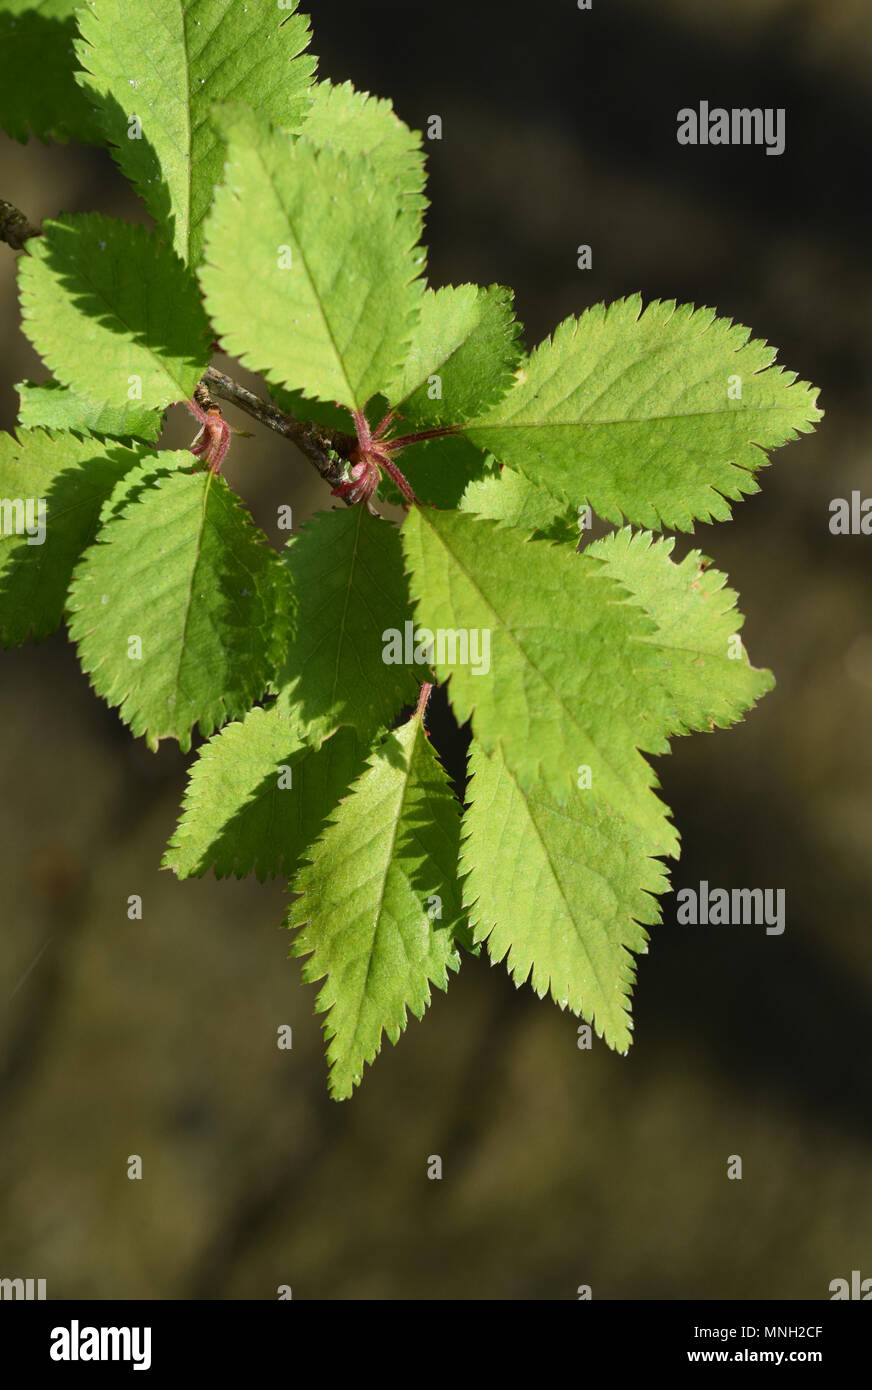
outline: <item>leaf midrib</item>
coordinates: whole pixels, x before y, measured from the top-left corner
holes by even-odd
[[[749,415],[777,412],[785,413],[789,407],[784,404],[747,406],[739,410],[720,408],[709,410],[691,410],[675,414],[636,416],[627,416],[615,419],[606,418],[602,419],[579,418],[566,420],[548,419],[520,420],[488,420],[472,422],[465,427],[464,433],[468,434],[490,430],[566,428],[590,428],[625,425],[643,425],[722,416],[735,416],[743,419]]]
[[[431,529],[433,533],[440,542],[447,553],[463,573],[483,603],[494,618],[499,629],[506,632],[517,649],[526,665],[535,672],[537,676],[551,693],[562,711],[567,715],[573,726],[580,729],[606,768],[610,770],[616,782],[620,784],[633,800],[633,789],[626,784],[623,777],[612,768],[610,759],[605,757],[590,733],[578,721],[566,704],[563,698],[534,662],[511,628],[501,617],[481,588],[473,575],[446,542],[439,532]],[[501,740],[496,740],[502,746]]]
[[[605,1011],[613,1027],[617,1022],[625,1032],[629,1032],[627,1009],[621,1010],[617,1020],[609,1007],[608,993],[593,957],[589,950],[571,903],[564,888],[558,868],[545,841],[533,808],[535,804],[530,796],[524,792],[504,756],[501,756],[502,769],[509,778],[522,802],[526,819],[534,832],[560,898],[564,904],[576,938],[588,963],[601,995]],[[620,997],[629,1001],[630,993],[624,993]],[[558,814],[565,814],[564,808],[558,808]],[[549,985],[552,978],[549,970]]]
[[[370,941],[365,978],[357,995],[357,1004],[351,1037],[346,1049],[346,1066],[348,1062],[347,1054],[356,1045],[359,1051],[363,1043],[358,1038],[358,1030],[373,963],[375,942],[378,934],[388,879],[394,864],[394,850],[408,794],[416,758],[421,721],[414,715],[417,723],[412,746],[409,750],[407,762],[399,794],[398,808],[393,821],[384,869],[380,876],[380,886]],[[379,1032],[379,1041],[384,1030],[383,1025]]]
[[[310,271],[308,258],[303,248],[296,228],[271,171],[265,162],[261,145],[257,144],[252,152],[256,155],[266,179],[282,213],[286,218],[302,262],[307,281],[327,332],[331,347],[353,404],[353,409],[360,409],[360,404],[357,393],[353,388],[346,369],[344,358],[339,349],[323,300]],[[294,154],[296,157],[298,147],[294,146]]]

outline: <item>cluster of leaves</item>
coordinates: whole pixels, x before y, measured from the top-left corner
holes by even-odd
[[[696,550],[677,563],[660,531],[728,517],[774,449],[820,418],[811,388],[774,364],[775,351],[709,310],[632,298],[586,310],[526,355],[507,289],[426,286],[423,235],[425,173],[421,142],[384,101],[316,78],[306,18],[272,0],[152,0],[133,15],[126,1],[1,0],[0,119],[13,136],[102,141],[145,200],[153,231],[92,213],[49,220],[18,262],[23,328],[52,377],[20,388],[20,429],[0,439],[0,491],[4,499],[46,499],[44,545],[8,526],[0,538],[0,631],[5,646],[52,633],[64,619],[94,688],[147,743],[204,736],[165,863],[179,875],[286,875],[295,895],[287,920],[308,981],[320,981],[333,1096],[347,1097],[386,1036],[393,1042],[467,952],[485,949],[515,977],[589,1021],[612,1048],[627,1050],[635,953],[644,949],[679,841],[646,756],[666,752],[670,736],[731,724],[773,684],[741,649],[736,596]],[[192,398],[215,342],[266,379],[280,407],[359,436],[389,413],[409,435],[454,430],[405,445],[401,466],[418,500],[397,525],[364,503],[323,509],[279,553],[269,546],[226,481],[191,453],[155,450],[168,406]],[[443,682],[458,723],[471,722],[470,777],[462,806],[426,732],[421,682]],[[385,662],[385,634],[413,630],[489,634],[486,671],[436,643],[428,666]],[[576,519],[585,506],[618,529],[585,546]],[[397,500],[393,481],[380,472],[382,501]]]

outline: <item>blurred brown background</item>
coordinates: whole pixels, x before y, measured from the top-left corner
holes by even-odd
[[[445,137],[430,145],[430,280],[512,284],[531,347],[565,315],[629,292],[712,304],[779,346],[781,362],[821,387],[826,417],[817,433],[776,453],[760,494],[693,538],[739,589],[751,659],[774,669],[779,686],[740,727],[680,741],[657,768],[684,841],[673,884],[785,887],[788,930],[675,927],[671,897],[638,975],[635,1044],[628,1058],[576,1048],[576,1020],[474,959],[396,1048],[387,1047],[350,1104],[327,1100],[319,1021],[280,927],[285,885],[177,880],[157,868],[178,808],[188,760],[168,746],[152,756],[91,693],[64,636],[0,657],[3,794],[0,806],[0,1276],[45,1276],[50,1297],[271,1298],[287,1283],[297,1298],[572,1298],[582,1282],[599,1298],[826,1298],[831,1278],[872,1273],[868,1056],[872,1003],[869,919],[872,823],[872,540],[828,534],[828,500],[872,489],[872,278],[866,184],[872,132],[872,12],[863,0],[743,0],[727,6],[595,0],[590,14],[563,0],[514,7],[469,0],[386,5],[310,0],[321,74],[388,96],[412,126],[440,113]],[[145,216],[105,153],[0,140],[0,192],[34,218],[90,208],[141,221]],[[291,501],[297,522],[330,499],[290,447],[261,435],[236,442],[226,471],[273,539],[276,502]],[[712,104],[786,107],[787,151],[679,148],[674,113],[705,98]],[[0,246],[1,424],[14,424],[17,380],[45,375],[17,327],[13,254]],[[194,424],[175,410],[165,442],[187,444]],[[593,246],[594,270],[576,270],[580,242]],[[293,1025],[293,1052],[274,1045],[280,1023]],[[743,1181],[726,1180],[728,1155],[743,1156]],[[143,1181],[127,1180],[127,1155],[143,1156]],[[127,921],[129,894],[143,895],[143,921]],[[429,1154],[442,1155],[444,1180],[427,1181]],[[439,723],[449,761],[463,753]]]

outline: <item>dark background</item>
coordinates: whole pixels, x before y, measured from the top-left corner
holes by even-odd
[[[573,1298],[583,1282],[600,1298],[826,1298],[831,1278],[872,1273],[868,1054],[872,1007],[869,919],[872,824],[872,540],[828,534],[829,499],[871,489],[872,282],[866,190],[872,129],[872,10],[861,0],[595,2],[590,14],[563,0],[516,6],[480,3],[339,4],[310,2],[321,74],[389,97],[413,127],[441,114],[444,139],[430,143],[430,281],[512,284],[530,347],[570,312],[632,292],[713,305],[778,346],[782,362],[822,388],[819,432],[775,453],[760,494],[738,506],[732,523],[698,527],[693,539],[739,590],[751,660],[774,669],[779,686],[741,726],[681,741],[656,766],[684,842],[673,883],[786,888],[788,929],[676,927],[671,897],[638,972],[635,1043],[628,1057],[576,1048],[577,1020],[511,983],[503,968],[472,960],[395,1049],[387,1046],[350,1104],[327,1100],[319,1020],[280,926],[285,885],[177,880],[157,868],[180,802],[187,759],[168,746],[152,756],[91,693],[64,636],[0,657],[0,886],[0,1275],[47,1277],[49,1297],[273,1298],[280,1283],[302,1298]],[[1,139],[0,192],[36,218],[77,209],[147,220],[105,152]],[[236,441],[226,472],[273,538],[276,502],[291,501],[297,521],[330,500],[290,446],[261,435]],[[677,146],[675,112],[704,98],[713,105],[786,107],[787,153]],[[16,326],[14,254],[0,247],[1,424],[15,423],[15,380],[45,375]],[[175,409],[164,440],[187,444],[193,424]],[[280,1023],[294,1026],[293,1052],[275,1048]],[[143,895],[144,920],[126,920],[129,894]],[[593,246],[593,271],[575,268],[580,242]],[[127,1180],[127,1155],[143,1156],[143,1181]],[[428,1155],[442,1155],[444,1180],[427,1181]],[[743,1181],[726,1179],[728,1156],[743,1157]]]

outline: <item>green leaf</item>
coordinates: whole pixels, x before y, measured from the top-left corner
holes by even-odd
[[[128,0],[91,0],[79,14],[83,39],[76,48],[85,73],[82,80],[100,103],[103,127],[120,168],[138,187],[160,230],[186,263],[195,266],[201,257],[204,220],[223,169],[224,148],[208,118],[213,104],[230,99],[250,103],[279,125],[296,129],[305,115],[316,61],[304,52],[310,37],[308,18],[295,13],[295,0],[277,7],[274,0],[249,0],[243,5],[227,0],[152,0],[132,16]]]
[[[474,513],[479,516],[500,521],[521,531],[527,536],[537,535],[577,544],[580,538],[579,517],[572,507],[558,500],[545,490],[511,468],[503,468],[469,483],[458,505],[460,510]]]
[[[459,723],[471,718],[474,732],[490,754],[499,746],[524,791],[538,784],[564,805],[575,792],[578,767],[589,766],[592,776],[591,800],[625,817],[648,842],[647,852],[674,853],[677,840],[652,789],[657,780],[638,750],[660,753],[668,749],[661,721],[649,715],[649,702],[656,678],[657,654],[636,639],[654,633],[654,623],[625,600],[625,593],[593,559],[543,541],[528,541],[505,526],[465,514],[412,508],[403,526],[403,540],[418,624],[444,643],[433,642],[433,667],[440,681],[450,680],[448,695]]]
[[[208,362],[209,329],[193,279],[174,253],[140,226],[133,226],[94,214],[70,216],[45,224],[44,236],[28,240],[28,254],[18,258],[24,332],[59,381],[77,393],[108,408],[126,410],[132,399],[142,409],[160,410],[173,403],[190,397]]]
[[[191,770],[181,818],[162,863],[180,877],[201,876],[212,866],[217,877],[244,877],[254,869],[259,879],[279,875],[290,877],[336,805],[363,768],[363,752],[353,728],[341,727],[316,750],[303,741],[287,717],[274,708],[253,708],[241,722],[229,724],[205,744]]]
[[[726,585],[726,575],[708,567],[710,563],[698,550],[691,551],[679,565],[670,558],[675,539],[655,539],[649,532],[634,533],[628,528],[590,544],[584,554],[602,560],[609,576],[616,580],[658,625],[655,633],[638,639],[654,657],[649,707],[657,705],[669,733],[729,726],[775,685],[771,672],[752,668],[738,634],[745,620],[736,607],[738,595]]]
[[[62,621],[65,596],[76,560],[96,534],[100,507],[115,485],[136,463],[141,454],[118,443],[39,430],[19,431],[18,438],[0,433],[0,638],[5,646],[17,645],[31,637],[38,641],[54,631]],[[44,533],[40,543],[40,501],[44,502]],[[31,525],[32,544],[24,528]]]
[[[305,895],[289,909],[288,926],[301,928],[290,953],[309,956],[303,971],[307,983],[327,978],[317,998],[317,1010],[330,1012],[325,1022],[332,1096],[346,1099],[379,1050],[383,1032],[395,1044],[404,1028],[409,1010],[420,1019],[429,1001],[431,984],[447,989],[448,970],[460,966],[454,936],[462,916],[456,880],[460,809],[449,788],[447,776],[424,733],[420,717],[414,716],[402,729],[386,738],[312,850],[312,865],[303,869],[293,888]]]
[[[33,134],[43,142],[72,140],[89,144],[100,143],[101,132],[93,101],[77,85],[74,74],[73,44],[77,31],[75,12],[77,0],[0,0],[0,126],[15,139],[23,143]]]
[[[353,724],[365,743],[381,728],[388,728],[404,705],[415,704],[419,688],[413,667],[385,662],[385,630],[402,630],[412,619],[398,530],[392,523],[372,516],[363,505],[316,514],[288,544],[286,559],[299,605],[295,635],[289,645],[286,662],[278,677],[278,707],[297,721],[309,740],[316,743],[339,724]]]
[[[692,529],[693,519],[728,519],[729,501],[759,490],[753,473],[768,462],[764,452],[808,431],[821,414],[815,404],[817,393],[792,373],[772,365],[776,350],[750,338],[750,330],[715,317],[713,310],[656,301],[643,310],[639,296],[599,306],[563,323],[531,354],[514,387],[499,404],[467,426],[467,437],[559,498],[576,506],[588,502],[601,517],[618,523],[624,518],[644,526]]]
[[[158,453],[147,454],[140,463],[121,478],[106,499],[100,511],[99,522],[100,528],[106,526],[108,522],[122,516],[132,502],[137,501],[148,491],[158,486],[161,480],[177,472],[188,474],[195,465],[190,452],[162,450]]]
[[[124,439],[135,437],[150,443],[156,442],[162,430],[163,420],[161,412],[144,408],[136,402],[129,402],[122,406],[97,405],[55,381],[50,380],[44,383],[20,382],[16,387],[19,397],[19,420],[24,427],[41,426],[52,428],[70,429]]]
[[[470,284],[425,291],[420,316],[405,361],[385,393],[402,417],[418,425],[462,424],[502,398],[512,384],[514,370],[522,353],[518,341],[520,326],[514,317],[512,292],[496,284],[486,289]]]
[[[190,746],[193,724],[206,736],[228,719],[241,717],[263,693],[284,654],[291,601],[286,575],[275,552],[268,549],[237,498],[223,479],[202,471],[163,475],[120,516],[105,525],[75,571],[69,597],[70,635],[95,689],[153,749],[161,738],[176,737],[185,752]]]
[[[655,924],[661,919],[655,895],[669,887],[663,864],[648,855],[633,827],[618,816],[594,805],[587,790],[579,789],[566,805],[559,805],[541,786],[523,790],[497,747],[490,757],[473,739],[461,852],[464,898],[476,942],[485,941],[493,962],[505,961],[518,987],[528,980],[540,998],[549,992],[558,1004],[587,1019],[612,1048],[625,1053],[632,1039],[628,1000],[636,977],[631,952],[644,951],[648,937],[640,923]]]
[[[352,158],[365,156],[381,178],[395,185],[410,220],[409,240],[414,243],[421,238],[422,214],[428,203],[423,191],[426,181],[425,164],[420,134],[411,130],[394,113],[391,102],[355,90],[350,82],[338,86],[323,80],[311,89],[312,104],[301,127],[301,135],[317,146],[328,146]],[[307,398],[303,392],[284,389],[274,381],[274,373],[266,367],[263,371],[270,385],[270,394],[280,408],[305,420],[310,420],[348,432],[353,432],[353,421],[348,409],[335,404]],[[373,426],[388,411],[388,401],[375,396],[367,413]]]
[[[492,960],[504,959],[517,984],[530,980],[539,996],[549,990],[558,1003],[587,1018],[612,1047],[624,1052],[631,1041],[628,1001],[635,975],[629,952],[642,950],[648,937],[638,924],[659,922],[659,909],[651,897],[666,887],[664,869],[626,820],[598,802],[580,778],[574,795],[560,804],[541,786],[522,787],[498,744],[490,756],[474,742],[461,864],[465,879],[464,897],[476,941],[486,940]],[[772,685],[770,673],[751,668],[737,635],[743,621],[723,577],[695,550],[678,565],[669,558],[675,542],[625,530],[589,545],[584,557],[600,559],[608,576],[621,584],[656,623],[656,631],[633,638],[655,659],[633,674],[645,687],[649,716],[669,734],[730,724]]]
[[[207,230],[206,262],[199,271],[207,307],[225,349],[254,371],[268,371],[272,381],[319,399],[359,410],[388,383],[403,360],[420,307],[424,253],[413,245],[413,233],[397,187],[381,177],[369,160],[273,130],[249,112],[230,107],[219,120],[229,143],[225,182],[217,192]]]
[[[415,241],[420,237],[421,214],[428,204],[424,192],[426,173],[421,137],[396,116],[391,102],[354,89],[350,81],[336,85],[322,80],[311,89],[312,103],[300,128],[300,134],[318,146],[329,145],[351,157],[366,156],[380,178],[397,185],[402,204],[411,213],[416,224]]]

